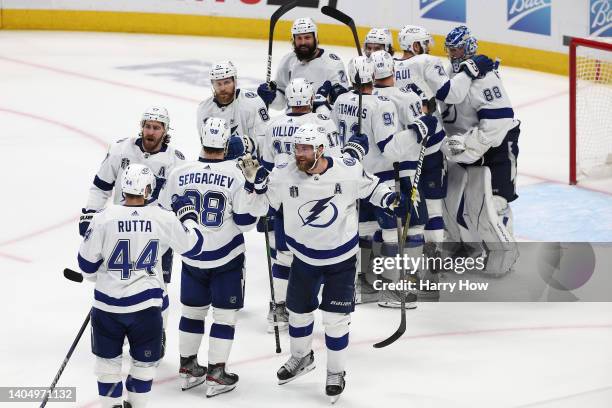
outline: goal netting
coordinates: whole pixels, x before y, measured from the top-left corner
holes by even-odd
[[[582,179],[612,176],[612,43],[602,39],[592,39],[572,38],[570,46],[570,183],[574,184]]]

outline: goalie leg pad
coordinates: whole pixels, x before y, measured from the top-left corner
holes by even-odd
[[[483,241],[487,254],[487,258],[485,272],[490,275],[500,276],[510,271],[518,257],[518,248],[513,236],[504,224],[503,219],[507,212],[502,197],[495,199],[492,193],[491,180],[491,172],[488,167],[468,167],[468,181],[466,186],[464,212],[469,230],[478,237],[478,242]]]
[[[460,209],[464,190],[467,183],[467,173],[465,169],[456,163],[448,162],[448,187],[446,196],[443,200],[442,211],[443,219],[446,230],[447,238],[445,241],[452,242],[461,242],[461,233],[460,228],[464,228],[459,223],[464,223],[463,218],[463,213]]]

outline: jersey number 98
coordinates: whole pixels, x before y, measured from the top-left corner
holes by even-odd
[[[224,212],[226,205],[227,198],[222,192],[214,191],[208,191],[203,194],[196,190],[186,190],[184,194],[193,201],[197,211],[200,215],[200,224],[209,227],[214,228],[219,227],[223,224]]]

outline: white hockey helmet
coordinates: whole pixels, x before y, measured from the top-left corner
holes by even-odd
[[[372,61],[374,68],[374,79],[381,79],[389,77],[394,75],[394,61],[392,56],[388,52],[383,50],[379,50],[372,53],[370,57]]]
[[[144,126],[146,121],[156,121],[162,123],[164,126],[165,133],[168,133],[169,128],[170,124],[170,120],[167,109],[163,107],[159,106],[149,106],[142,115],[140,124],[141,130]]]
[[[215,62],[211,67],[209,73],[209,78],[211,81],[223,79],[233,77],[235,82],[237,81],[237,70],[234,64],[228,60]]]
[[[416,54],[413,47],[415,43],[419,43],[423,50],[423,53],[429,53],[430,48],[435,44],[432,36],[424,27],[411,25],[406,25],[399,31],[398,39],[401,49],[412,53]]]
[[[294,145],[308,145],[312,146],[315,151],[321,146],[323,146],[325,150],[328,146],[328,142],[326,128],[316,123],[305,123],[299,127],[293,135],[293,139]]]
[[[315,39],[315,43],[318,43],[318,28],[316,24],[312,18],[309,17],[299,18],[294,21],[291,28],[292,40],[296,35],[309,33],[313,33]]]
[[[349,61],[348,68],[348,73],[351,83],[355,85],[359,82],[363,84],[374,82],[373,81],[374,68],[371,59],[365,56],[358,56],[353,58]],[[358,72],[360,81],[355,80]]]
[[[392,44],[392,37],[389,29],[385,28],[372,28],[366,35],[364,42],[364,49],[366,44],[379,44],[385,46],[385,51],[389,52],[391,48]]]
[[[217,149],[225,149],[231,136],[231,131],[226,121],[222,118],[210,117],[203,122],[200,129],[200,138],[202,147],[205,147]]]
[[[155,190],[156,181],[152,171],[147,166],[140,164],[129,164],[123,174],[121,182],[121,189],[124,194],[130,194],[147,198],[148,194]],[[151,188],[147,193],[147,187]]]
[[[287,101],[288,107],[311,106],[314,94],[314,89],[311,83],[303,78],[293,78],[285,90],[285,94]]]

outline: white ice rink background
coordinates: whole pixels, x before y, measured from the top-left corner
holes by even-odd
[[[76,266],[78,214],[109,143],[137,134],[140,115],[149,104],[166,105],[171,115],[172,144],[193,160],[199,152],[195,113],[198,102],[211,94],[206,72],[212,61],[232,59],[239,69],[239,87],[255,89],[265,76],[266,42],[182,36],[1,31],[0,36],[0,272],[3,280],[0,298],[0,386],[46,386],[50,383],[91,304],[93,286],[87,282],[80,285],[62,279],[62,268]],[[402,339],[388,348],[376,351],[370,345],[394,332],[400,313],[370,305],[356,307],[351,327],[346,390],[337,405],[347,407],[539,407],[612,407],[612,305],[608,303],[424,303],[408,314],[408,330]],[[513,203],[516,236],[523,241],[612,241],[612,179],[568,185],[568,78],[506,67],[502,63],[501,74],[521,124],[518,187],[519,199]],[[179,266],[176,262],[170,292],[171,303],[167,353],[159,368],[152,392],[150,407],[315,407],[329,404],[324,394],[325,348],[318,314],[314,346],[317,370],[282,388],[276,384],[275,372],[287,358],[288,337],[282,334],[283,355],[275,355],[273,336],[264,332],[269,290],[263,237],[254,231],[247,234],[246,305],[240,316],[229,367],[241,377],[236,391],[205,401],[203,386],[181,393],[178,378]],[[96,382],[87,331],[58,384],[77,387],[77,404],[52,403],[48,406],[98,407]],[[330,47],[346,61],[355,53],[352,48]],[[275,62],[290,49],[289,42],[275,45]],[[200,363],[206,364],[207,338],[200,352]],[[0,406],[33,406],[37,404],[0,403]]]

